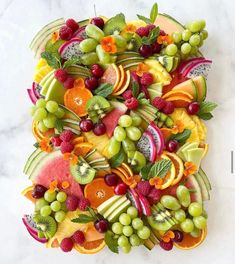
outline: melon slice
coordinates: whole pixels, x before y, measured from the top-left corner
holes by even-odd
[[[206,97],[207,91],[206,78],[203,76],[200,76],[193,78],[193,81],[196,87],[197,91],[197,100],[200,102],[204,101]]]
[[[48,102],[50,100],[55,101],[60,104],[63,104],[64,102],[64,97],[65,91],[66,91],[64,87],[57,79],[53,79],[50,85],[46,94],[45,98]]]
[[[188,80],[177,85],[172,89],[175,90],[182,90],[192,95],[195,100],[197,100],[197,89],[195,84],[192,79]]]
[[[194,175],[189,175],[189,176],[185,178],[185,183],[184,185],[189,189],[193,191],[191,193],[190,191],[191,202],[197,202],[202,203],[202,195],[200,187]]]
[[[166,31],[164,32],[170,35],[175,32],[178,31],[178,32],[182,32],[184,29],[183,25],[180,24],[180,23],[170,16],[166,14],[158,14],[157,18],[154,23],[155,25],[160,27],[160,29]]]
[[[188,155],[188,159],[186,160],[193,162],[197,167],[199,169],[202,158],[204,153],[204,149],[202,148],[193,148],[195,149],[191,149],[187,151]]]
[[[210,196],[209,191],[207,188],[207,187],[200,174],[199,173],[195,173],[195,175],[194,175],[196,179],[197,180],[199,185],[201,189],[202,197],[203,201],[205,201],[210,200]]]

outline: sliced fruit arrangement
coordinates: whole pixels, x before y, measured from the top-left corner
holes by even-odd
[[[75,251],[82,254],[93,254],[99,252],[106,246],[114,253],[118,253],[120,248],[124,253],[129,253],[133,247],[142,246],[151,251],[156,245],[168,251],[175,247],[179,249],[191,249],[201,244],[207,236],[207,215],[204,203],[210,199],[211,183],[203,169],[203,159],[209,150],[206,141],[207,129],[203,121],[213,118],[212,111],[217,107],[215,103],[206,101],[207,91],[207,77],[212,64],[211,60],[205,58],[199,50],[208,36],[205,20],[194,21],[183,25],[170,16],[158,13],[158,6],[155,2],[148,17],[137,15],[139,20],[127,21],[123,13],[108,18],[100,16],[87,19],[79,22],[71,18],[66,20],[62,18],[49,23],[39,31],[31,42],[30,47],[38,60],[36,67],[32,85],[27,91],[31,103],[32,133],[36,141],[34,145],[35,149],[28,159],[23,170],[30,180],[30,185],[22,191],[22,195],[35,205],[33,213],[24,215],[22,220],[30,236],[48,248],[59,248],[64,252]]]

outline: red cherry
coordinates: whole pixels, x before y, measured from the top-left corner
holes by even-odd
[[[38,184],[37,186],[36,184],[32,192],[32,197],[36,199],[42,198],[44,195],[44,193],[48,190],[43,186]]]
[[[82,132],[88,132],[92,130],[94,125],[92,121],[93,120],[87,119],[85,120],[81,120],[79,125]]]
[[[167,151],[172,152],[176,152],[179,147],[179,142],[176,140],[169,140],[166,145],[166,147]]]
[[[61,247],[62,251],[66,252],[70,252],[73,248],[73,244],[74,246],[72,238],[65,238],[61,241],[60,245],[60,249]]]
[[[123,195],[127,193],[128,186],[125,184],[123,183],[118,184],[115,188],[114,191],[114,193],[117,195]]]
[[[104,233],[108,230],[109,226],[108,221],[104,219],[100,220],[98,220],[95,222],[95,226],[96,230],[100,233]]]
[[[144,57],[146,58],[152,55],[152,49],[150,45],[142,45],[139,49],[139,53]]]
[[[137,29],[136,32],[140,37],[142,37],[146,36],[147,37],[149,33],[149,29],[146,27],[141,27]]]
[[[160,44],[156,42],[151,45],[152,51],[154,53],[160,53],[161,49],[161,44]]]
[[[178,230],[175,230],[173,231],[175,236],[173,240],[175,242],[182,242],[184,237],[183,232],[182,232]]]
[[[106,174],[104,178],[105,183],[109,186],[115,186],[117,185],[119,181],[119,177],[114,173],[110,173],[112,174]]]
[[[72,77],[68,77],[63,84],[66,89],[70,89],[73,88],[74,84],[74,80],[75,81]]]
[[[173,103],[169,101],[168,100],[165,104],[165,106],[162,110],[163,113],[167,115],[170,114],[172,114],[174,111],[175,107]]]
[[[85,85],[89,90],[93,90],[98,87],[98,79],[94,77],[88,77],[90,78],[86,78],[85,81]]]
[[[99,17],[94,17],[96,18],[92,18],[91,23],[92,24],[100,28],[101,29],[103,29],[104,25],[104,20],[103,19]]]
[[[106,126],[102,123],[99,123],[95,124],[95,125],[93,129],[93,133],[98,136],[105,134],[106,130]]]
[[[200,108],[200,104],[197,102],[193,102],[189,104],[187,108],[187,111],[189,115],[195,115],[199,112]]]
[[[91,72],[94,77],[99,78],[103,76],[104,71],[102,67],[98,64],[93,64],[91,67]]]

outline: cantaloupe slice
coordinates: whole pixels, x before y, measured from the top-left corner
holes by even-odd
[[[183,25],[182,25],[177,21],[173,18],[168,15],[164,14],[158,14],[157,18],[154,23],[155,25],[160,27],[160,29],[165,31],[166,33],[170,35],[175,32],[178,31],[178,32],[182,32],[184,29]]]
[[[190,99],[187,97],[182,95],[180,96],[172,96],[167,98],[166,101],[171,101],[177,109],[178,108],[186,108],[188,104],[192,102],[192,99]]]
[[[192,100],[193,100],[193,96],[188,92],[183,90],[174,90],[172,91],[171,91],[167,93],[162,96],[163,99],[167,99],[168,97],[175,96],[183,96],[187,97]]]
[[[196,87],[197,91],[197,100],[200,102],[204,101],[206,97],[207,91],[207,89],[206,80],[204,76],[198,76],[194,78],[193,77],[193,81]]]
[[[182,90],[192,95],[195,101],[196,99],[197,101],[197,89],[194,82],[190,79],[191,80],[188,80],[177,85],[172,89],[174,90],[178,90],[182,91]]]

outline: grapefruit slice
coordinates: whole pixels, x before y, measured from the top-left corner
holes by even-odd
[[[125,91],[126,91],[129,86],[130,82],[130,71],[128,71],[130,70],[126,71],[125,76],[123,83],[123,84],[120,89],[114,92],[113,95],[119,95],[123,93]]]
[[[100,239],[98,240],[87,242],[87,241],[82,244],[83,245],[76,244],[74,245],[74,249],[76,249],[79,253],[86,254],[94,254],[102,250],[105,246],[106,245],[104,239]]]
[[[113,85],[113,90],[114,92],[119,83],[120,79],[120,73],[119,69],[115,64],[111,64],[105,71],[103,75],[100,80],[100,83],[108,83],[112,85]]]

